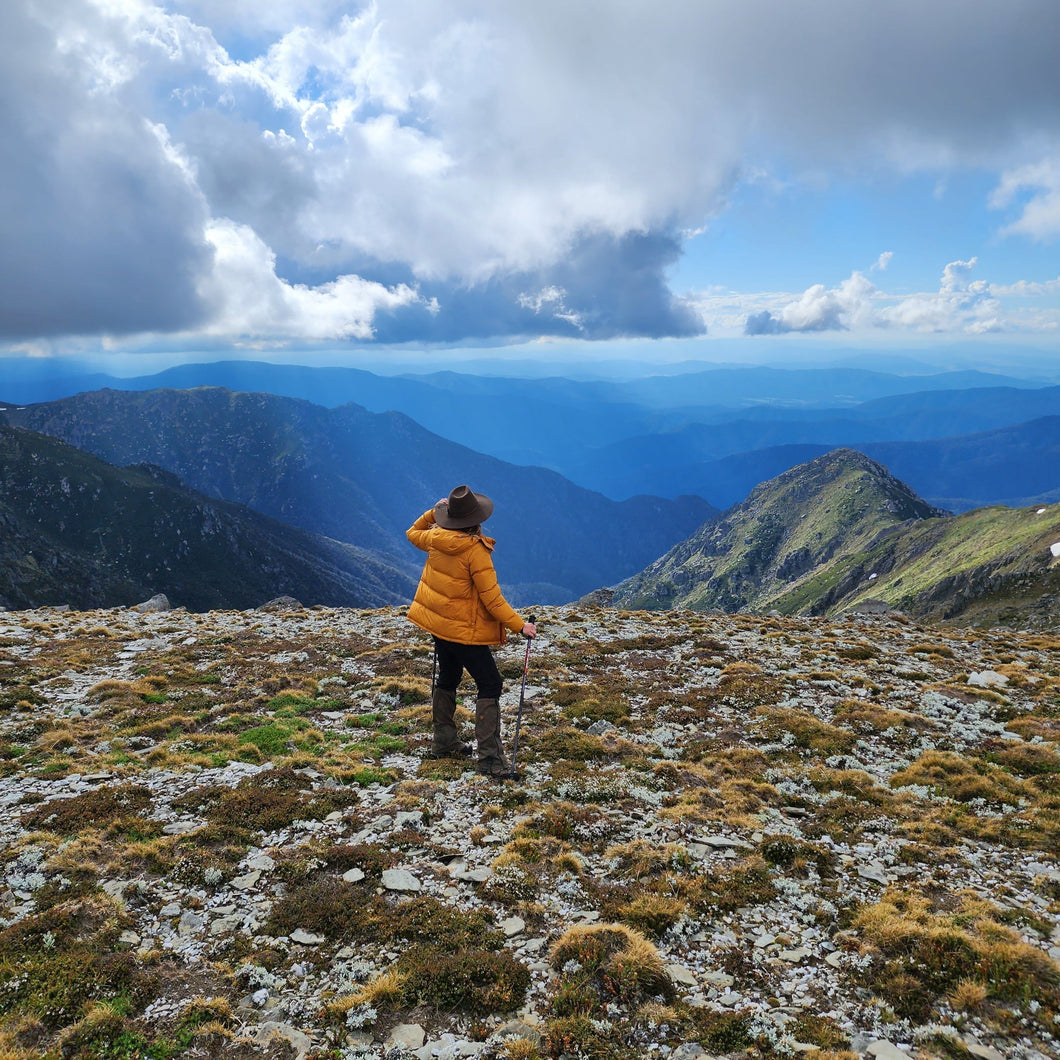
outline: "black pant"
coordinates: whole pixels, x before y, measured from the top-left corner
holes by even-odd
[[[478,697],[484,699],[496,699],[500,697],[502,686],[502,679],[489,645],[468,645],[451,642],[434,637],[438,662],[437,687],[455,693],[465,668],[476,684]]]

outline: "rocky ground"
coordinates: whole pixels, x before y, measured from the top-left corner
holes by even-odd
[[[675,1057],[735,1056],[1052,1058],[1060,1054],[1060,637],[919,627],[896,615],[833,621],[584,608],[540,610],[519,750],[522,781],[493,783],[456,762],[428,760],[430,643],[395,610],[0,612],[0,1057],[26,1057]],[[500,650],[507,721],[514,720],[525,655],[520,642]]]

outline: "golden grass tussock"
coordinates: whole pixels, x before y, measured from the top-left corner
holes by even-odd
[[[624,924],[578,925],[568,929],[553,945],[550,952],[550,963],[557,972],[591,977],[596,987],[621,1001],[628,1003],[656,996],[673,996],[673,987],[657,948],[640,932]]]
[[[976,799],[982,799],[989,803],[1003,803],[1018,805],[1021,799],[1034,793],[1029,792],[1024,782],[991,763],[946,751],[931,750],[921,756],[905,769],[892,775],[890,783],[895,788],[911,785],[924,785],[958,802],[969,802]]]
[[[1000,912],[979,896],[962,896],[955,911],[938,910],[925,894],[889,890],[879,902],[859,910],[852,923],[866,945],[870,963],[866,972],[867,982],[904,1018],[926,1020],[942,998],[959,996],[980,1005],[990,996],[1003,1000],[1031,1001],[1054,1012],[1060,1005],[1060,968],[1039,949],[1021,940],[1017,933],[996,919]]]
[[[789,733],[794,747],[825,756],[847,753],[853,748],[857,739],[856,735],[848,730],[821,720],[811,713],[796,709],[763,708],[756,710],[757,716],[762,719],[761,732],[766,738],[783,741]]]

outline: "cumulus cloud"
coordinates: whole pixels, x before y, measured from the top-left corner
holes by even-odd
[[[666,0],[648,7],[630,0],[518,3],[513,0],[275,0],[265,5],[249,0],[8,0],[0,9],[0,126],[7,162],[0,183],[5,205],[0,226],[0,321],[9,335],[244,329],[290,335],[441,339],[532,333],[590,336],[693,334],[702,318],[669,290],[666,277],[689,234],[708,228],[739,180],[767,181],[774,164],[896,168],[972,164],[1005,170],[997,200],[1031,194],[1011,232],[1051,238],[1058,229],[1055,172],[1027,153],[1028,129],[1039,146],[1060,138],[1060,71],[1052,43],[1060,37],[1060,6],[1052,0],[1022,0],[1019,8],[945,0],[932,3],[761,0],[725,5]],[[755,328],[797,331],[857,326],[876,296],[857,273],[837,288],[813,288],[789,303],[767,307]]]
[[[899,296],[880,290],[857,271],[836,287],[828,288],[821,284],[813,285],[797,298],[788,300],[773,308],[751,309],[744,318],[744,333],[750,335],[780,334],[798,332],[892,329],[931,333],[985,334],[990,332],[1054,329],[1059,318],[1055,308],[1027,310],[1005,302],[1041,298],[1054,298],[1060,291],[1060,279],[1037,284],[1024,281],[1011,285],[997,285],[971,276],[979,261],[974,257],[948,263],[943,269],[938,290]]]
[[[745,326],[745,333],[751,335],[774,334],[797,332],[844,330],[871,322],[871,299],[877,290],[862,273],[856,271],[837,287],[829,289],[822,284],[812,285],[796,300],[790,302],[775,312],[764,310],[748,317]]]
[[[403,284],[390,288],[354,275],[344,275],[316,287],[284,282],[275,272],[275,254],[250,228],[230,221],[212,222],[207,229],[207,238],[214,249],[213,269],[201,280],[202,296],[212,309],[205,333],[220,336],[263,335],[317,339],[374,338],[373,322],[378,312],[424,304],[417,291]]]
[[[877,316],[882,325],[895,325],[923,332],[961,331],[970,335],[1004,330],[1002,307],[987,281],[969,279],[977,263],[977,257],[966,261],[955,261],[947,264],[943,272],[939,291],[932,293],[915,295],[901,300],[895,305],[880,309]]]
[[[1029,199],[1023,203],[1020,217],[1003,228],[1003,233],[1025,235],[1035,240],[1044,242],[1060,237],[1060,156],[1006,171],[1003,175],[990,200],[992,206],[998,209],[1008,208],[1023,192],[1030,191]]]

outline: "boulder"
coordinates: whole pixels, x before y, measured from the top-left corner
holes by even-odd
[[[166,612],[172,610],[172,606],[167,596],[162,592],[153,596],[148,600],[134,606],[130,610],[140,613],[151,613]]]

